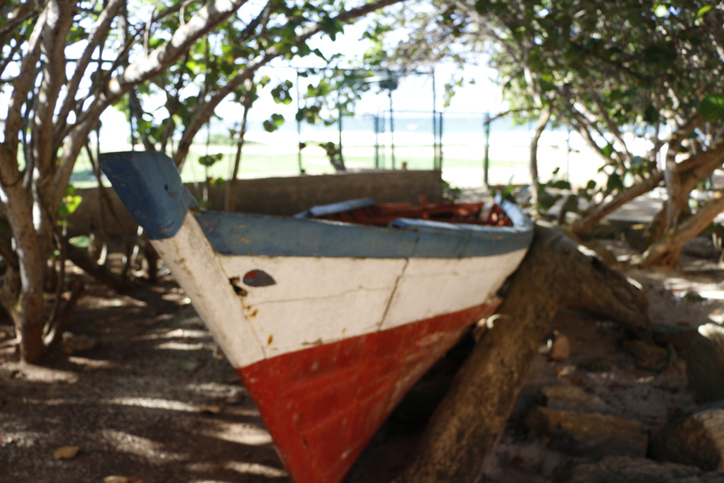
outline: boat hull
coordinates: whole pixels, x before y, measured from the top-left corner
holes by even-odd
[[[469,327],[493,313],[498,304],[497,291],[522,260],[532,237],[532,223],[512,205],[503,207],[514,226],[496,227],[401,219],[381,228],[330,221],[199,210],[169,159],[160,153],[116,153],[102,156],[101,166],[124,203],[137,219],[250,392],[293,480],[298,483],[339,483],[386,417],[423,373],[456,342]]]
[[[293,480],[298,483],[326,482],[333,483],[341,481],[383,421],[417,380],[460,339],[472,324],[494,313],[501,300],[496,299],[490,303],[385,330],[313,347],[267,359],[237,370],[255,402],[277,446],[278,451]]]
[[[385,419],[414,383],[474,324],[494,313],[500,301],[494,294],[524,256],[525,249],[474,257],[442,258],[418,257],[403,258],[339,257],[225,254],[212,249],[213,239],[203,228],[204,221],[189,213],[176,236],[151,242],[175,275],[244,382],[274,440],[277,450],[292,478],[297,483],[339,483]],[[251,273],[267,276],[261,285],[250,279]],[[238,219],[237,224],[248,230],[252,223]]]

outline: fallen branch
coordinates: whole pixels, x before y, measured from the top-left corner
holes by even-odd
[[[554,315],[563,307],[584,309],[619,322],[633,333],[642,334],[648,332],[647,302],[642,292],[618,272],[604,265],[598,258],[579,247],[563,234],[552,229],[537,226],[533,243],[526,257],[512,278],[510,287],[493,328],[488,331],[455,377],[450,389],[430,420],[415,458],[403,473],[395,479],[395,483],[474,482],[478,477],[485,457],[493,449],[501,434],[521,387],[529,374],[533,359]]]

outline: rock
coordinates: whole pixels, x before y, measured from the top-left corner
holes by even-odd
[[[221,408],[219,406],[215,405],[208,405],[200,408],[199,412],[206,414],[210,414],[210,415],[214,414],[218,414],[221,412]]]
[[[57,460],[58,459],[71,459],[75,457],[79,453],[80,448],[76,446],[64,446],[57,448],[54,452],[53,458]]]
[[[562,410],[575,410],[593,412],[605,412],[609,409],[606,403],[597,396],[589,393],[577,386],[558,385],[545,387],[541,390],[547,401],[546,405],[549,409]]]
[[[599,373],[610,372],[614,369],[614,365],[608,360],[604,358],[595,358],[588,360],[582,361],[577,364],[576,363],[576,367],[587,372],[595,373]]]
[[[617,455],[643,457],[647,451],[648,437],[640,423],[611,416],[597,413],[580,413],[572,411],[564,411],[539,407],[530,411],[526,416],[524,422],[526,426],[538,433],[547,435],[552,438],[550,445],[551,449],[574,455],[591,455],[596,456]]]
[[[229,395],[225,397],[224,402],[227,405],[239,405],[243,403],[246,399],[246,395],[245,391],[239,388],[233,388],[229,394]]]
[[[713,471],[724,472],[724,400],[714,403],[689,409],[678,414],[671,419],[652,439],[650,447],[650,456],[657,460],[694,465],[705,471]]]
[[[144,483],[140,479],[136,477],[114,476],[108,476],[103,479],[103,483]]]
[[[570,342],[568,338],[564,335],[556,331],[553,336],[550,357],[553,360],[559,362],[563,361],[569,358],[571,353]]]
[[[578,234],[583,238],[604,239],[615,239],[619,232],[619,228],[613,225],[606,220],[602,221],[582,234]]]
[[[647,224],[634,224],[625,232],[627,240],[630,246],[635,249],[643,251],[650,245],[650,241],[646,236],[646,232]]]
[[[586,461],[570,463],[561,467],[555,471],[552,480],[555,483],[659,483],[721,483],[724,479],[719,473],[706,473],[694,466],[689,466],[672,463],[661,463],[647,459],[616,456],[608,456],[597,462]]]
[[[694,290],[685,290],[681,295],[681,299],[687,302],[694,303],[700,303],[705,301],[706,299],[699,294],[699,293]]]
[[[697,334],[696,328],[660,324],[652,324],[652,336],[655,343],[660,346],[665,347],[671,344],[680,356],[684,359],[691,343]]]
[[[724,327],[713,323],[709,323],[699,327],[698,332],[694,337],[689,348],[687,363],[687,375],[689,386],[697,401],[701,403],[706,403],[724,399]]]
[[[93,339],[84,335],[76,335],[69,332],[64,332],[62,339],[62,347],[64,352],[71,354],[83,352],[91,350],[97,346],[97,342]]]
[[[633,355],[637,365],[643,369],[655,371],[663,371],[672,365],[676,358],[673,346],[668,349],[640,340],[632,340],[630,341],[624,341],[623,346],[627,351]]]
[[[715,247],[711,236],[700,236],[692,239],[683,246],[682,253],[699,258],[708,259],[715,259],[719,257],[720,251]]]

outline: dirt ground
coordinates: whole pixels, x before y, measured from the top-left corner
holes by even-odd
[[[66,328],[77,341],[95,343],[93,348],[75,351],[60,345],[40,365],[19,364],[13,350],[13,330],[7,320],[0,321],[0,482],[101,482],[109,476],[123,476],[115,482],[289,482],[258,413],[226,359],[214,353],[215,346],[207,330],[171,277],[166,275],[157,285],[144,284],[132,293],[120,295],[87,280],[87,290]],[[695,404],[686,387],[685,350],[673,365],[662,372],[644,370],[622,345],[623,334],[616,324],[584,313],[563,310],[551,326],[570,340],[571,355],[558,363],[540,354],[498,447],[486,463],[481,481],[520,482],[549,481],[554,468],[571,457],[550,448],[545,439],[528,431],[520,422],[525,410],[541,402],[540,388],[550,385],[576,385],[603,399],[613,415],[642,422],[649,431],[657,430],[675,410]],[[711,319],[722,322],[724,267],[716,262],[686,259],[680,271],[629,271],[629,275],[642,283],[650,296],[652,320],[656,323],[692,328]],[[347,479],[350,483],[384,482],[405,465],[440,390],[409,401],[386,423]],[[79,448],[75,457],[55,459],[55,451],[66,446]],[[611,242],[608,247],[621,261],[631,254],[622,245]],[[706,297],[703,301],[688,295],[692,289]]]

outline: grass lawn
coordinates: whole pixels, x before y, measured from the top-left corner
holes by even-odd
[[[249,143],[242,156],[239,178],[248,178],[296,176],[300,173],[297,152],[283,151],[256,143]],[[399,169],[405,161],[408,169],[416,170],[431,169],[433,165],[431,146],[410,148],[397,146],[395,153],[396,166]],[[333,174],[334,170],[327,157],[321,149],[305,149],[302,158],[302,166],[307,174]],[[350,169],[375,169],[375,155],[373,147],[352,147],[344,153],[345,165]],[[182,170],[182,179],[187,182],[198,182],[206,179],[205,167],[198,162],[199,157],[207,152],[205,146],[194,146]],[[234,152],[229,146],[211,146],[208,152],[212,154],[220,152],[226,153],[222,159],[209,168],[209,177],[227,179],[231,176],[234,159]],[[77,160],[71,182],[74,186],[87,188],[97,186],[90,161],[84,151]],[[482,168],[482,160],[471,157],[459,157],[460,149],[451,149],[457,156],[443,157],[443,168]],[[526,162],[491,160],[490,167],[524,167]],[[380,163],[383,168],[391,168],[391,156],[388,152],[380,155]],[[273,153],[266,155],[265,150]],[[470,154],[477,154],[471,150]]]

